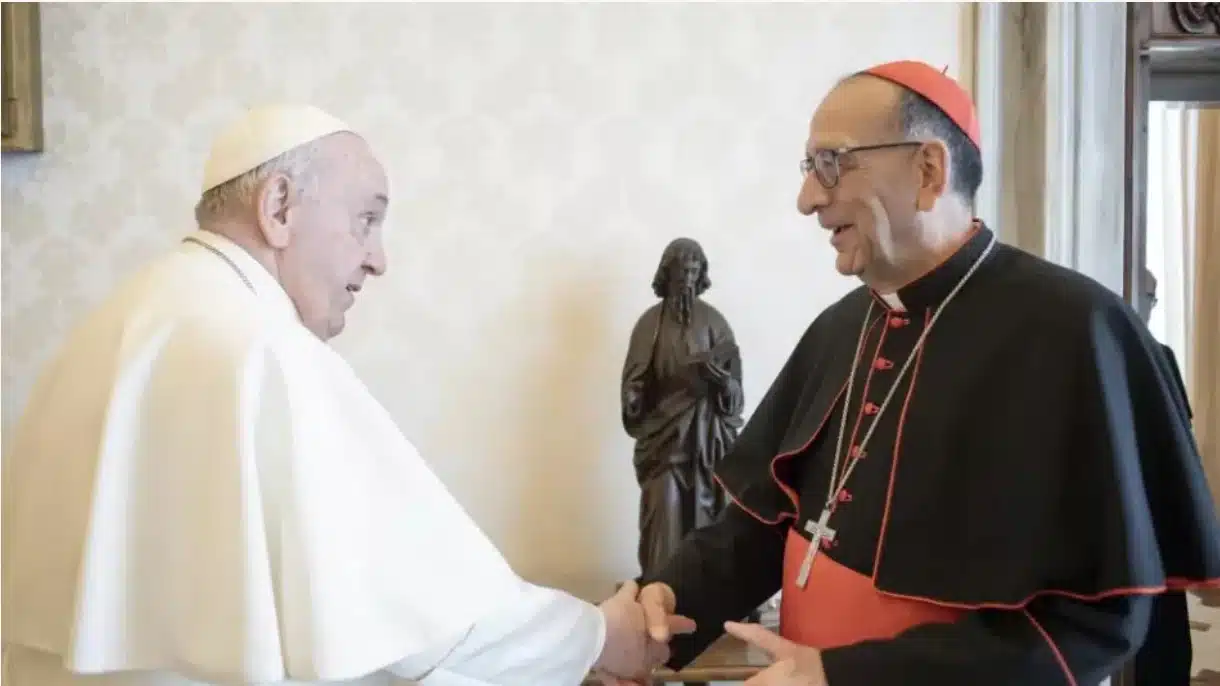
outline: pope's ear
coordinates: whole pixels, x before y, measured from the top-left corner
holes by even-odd
[[[270,176],[258,189],[256,195],[256,215],[259,228],[268,244],[275,249],[285,249],[292,238],[288,218],[294,196],[295,189],[291,179],[285,174],[278,173]]]

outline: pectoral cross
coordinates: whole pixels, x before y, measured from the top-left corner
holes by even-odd
[[[815,559],[822,545],[823,541],[830,542],[834,541],[836,533],[828,524],[831,513],[830,508],[825,508],[817,521],[808,520],[804,528],[812,537],[807,552],[800,569],[796,583],[798,587],[804,588],[807,582]]]

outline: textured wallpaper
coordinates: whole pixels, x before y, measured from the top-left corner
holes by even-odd
[[[611,581],[634,573],[637,492],[630,465],[631,445],[619,426],[618,383],[627,337],[637,315],[653,302],[649,284],[663,245],[681,234],[700,240],[712,259],[710,299],[729,317],[743,350],[749,412],[809,321],[853,284],[834,274],[831,251],[815,221],[797,215],[798,165],[811,110],[835,79],[877,61],[918,57],[960,73],[958,4],[422,5],[303,4],[42,4],[46,153],[3,158],[3,428],[15,423],[35,375],[71,325],[126,272],[187,233],[209,139],[222,123],[251,103],[303,100],[324,107],[364,131],[387,166],[391,181],[388,275],[367,287],[337,345],[468,509],[525,575],[585,593],[604,593]]]

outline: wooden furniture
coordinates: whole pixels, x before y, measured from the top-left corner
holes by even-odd
[[[39,4],[35,3],[22,3],[4,2],[0,11],[3,44],[2,75],[3,88],[2,145],[3,152],[40,152],[43,148],[43,135]]]
[[[1201,589],[1193,592],[1196,597],[1198,597],[1201,603],[1205,607],[1216,608],[1220,608],[1220,588],[1214,589]]]
[[[678,672],[666,669],[658,670],[654,675],[654,683],[703,683],[717,681],[745,681],[771,664],[770,658],[763,652],[746,644],[733,636],[725,635],[686,668]]]
[[[1220,672],[1212,670],[1203,670],[1191,679],[1191,686],[1220,686]]]
[[[740,682],[747,680],[771,664],[769,657],[761,651],[746,644],[732,636],[726,635],[714,643],[685,669],[677,672],[667,669],[660,669],[653,673],[653,684],[674,683],[691,684],[721,681]],[[596,679],[587,679],[584,686],[596,686],[598,683]]]

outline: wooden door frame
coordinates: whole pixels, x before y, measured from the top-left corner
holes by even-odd
[[[1220,80],[1220,3],[1127,3],[1125,107],[1125,160],[1123,257],[1124,299],[1138,309],[1147,297],[1143,275],[1146,258],[1147,222],[1147,144],[1149,103],[1154,100],[1189,100],[1202,90],[1189,86],[1201,84],[1201,79]],[[1129,664],[1111,678],[1111,686],[1135,686],[1133,665]],[[1213,90],[1201,99],[1220,103],[1220,94]]]
[[[1147,48],[1152,36],[1150,3],[1127,3],[1126,8],[1127,14],[1125,104],[1125,145],[1126,151],[1124,185],[1123,298],[1138,311],[1144,297],[1142,271],[1146,261],[1147,118],[1151,77],[1151,70]],[[1121,678],[1113,686],[1125,686]]]
[[[1124,298],[1137,309],[1144,299],[1143,268],[1146,263],[1146,238],[1147,130],[1149,101],[1166,98],[1167,90],[1178,90],[1171,97],[1185,100],[1188,96],[1179,86],[1192,78],[1217,78],[1220,74],[1220,3],[1176,3],[1127,3],[1127,47],[1125,93],[1125,145],[1127,152],[1125,166],[1123,255]],[[1220,100],[1213,91],[1210,100]]]

